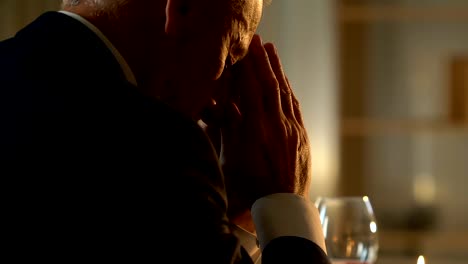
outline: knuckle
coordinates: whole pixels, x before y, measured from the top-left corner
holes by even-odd
[[[280,86],[278,81],[277,79],[272,77],[273,78],[269,78],[269,86],[273,88],[277,93],[281,92]]]
[[[300,109],[301,105],[299,101],[295,98],[292,99],[294,107],[297,107],[295,108]]]

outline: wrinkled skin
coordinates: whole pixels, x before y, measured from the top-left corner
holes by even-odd
[[[226,73],[221,82],[229,87],[230,95],[220,95],[216,105],[206,119],[206,123],[211,124],[207,129],[220,151],[220,159],[226,179],[230,216],[237,224],[254,233],[254,227],[249,214],[250,208],[254,201],[263,196],[275,193],[293,193],[305,196],[309,194],[310,174],[310,154],[309,145],[298,102],[283,71],[276,49],[271,42],[263,45],[257,35],[253,40],[247,57],[233,67],[231,71]]]

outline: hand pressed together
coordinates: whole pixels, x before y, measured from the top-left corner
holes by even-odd
[[[252,41],[247,56],[226,73],[223,81],[227,83],[229,94],[217,98],[216,109],[223,111],[221,122],[215,122],[217,131],[221,131],[220,152],[220,161],[225,178],[228,197],[229,212],[231,219],[242,218],[250,209],[255,200],[274,193],[292,193],[304,196],[308,195],[310,180],[310,152],[308,138],[303,122],[299,104],[284,73],[276,48],[271,43],[263,44],[259,36],[255,36]],[[212,122],[207,121],[209,127],[213,128]]]

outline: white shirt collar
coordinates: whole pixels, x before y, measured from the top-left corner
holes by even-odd
[[[251,257],[254,263],[260,263],[261,261],[261,252],[259,246],[258,248],[257,240],[256,236],[248,231],[237,225],[233,225],[233,232],[239,239],[241,244]]]
[[[104,34],[95,26],[84,18],[74,13],[62,10],[59,12],[73,18],[77,20],[83,24],[96,34],[104,43],[109,49],[112,53],[118,62],[127,80],[133,85],[137,86],[137,82],[134,74],[128,64],[120,53]]]

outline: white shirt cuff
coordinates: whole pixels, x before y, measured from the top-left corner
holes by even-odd
[[[251,212],[256,229],[258,240],[262,251],[271,240],[283,236],[294,236],[304,238],[313,242],[319,246],[326,252],[325,242],[319,216],[318,211],[314,204],[309,200],[301,196],[290,193],[277,193],[260,198],[253,204]]]

